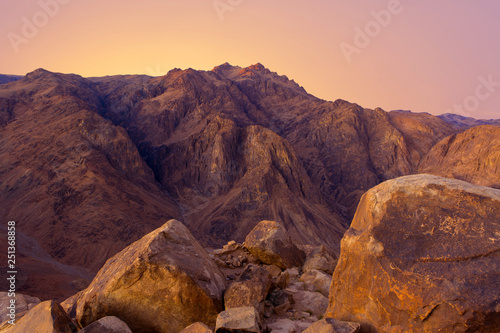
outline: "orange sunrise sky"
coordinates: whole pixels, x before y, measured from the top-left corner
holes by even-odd
[[[313,95],[328,100],[341,98],[368,108],[382,107],[385,111],[401,109],[438,114],[452,112],[476,118],[500,118],[500,2],[496,0],[388,0],[366,0],[362,1],[332,0],[303,1],[291,0],[186,0],[182,1],[136,0],[2,0],[0,4],[0,73],[22,75],[41,67],[51,71],[78,74],[86,77],[120,74],[164,75],[172,68],[190,68],[208,70],[225,62],[244,67],[259,62],[270,69],[295,80]]]

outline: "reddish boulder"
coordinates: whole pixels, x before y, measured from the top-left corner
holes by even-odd
[[[340,257],[332,281],[327,317],[361,323],[365,332],[500,332],[500,291],[498,284],[500,277],[500,191],[485,187],[475,186],[465,182],[426,175],[404,177],[386,182],[368,191],[362,198],[351,226],[342,240]]]

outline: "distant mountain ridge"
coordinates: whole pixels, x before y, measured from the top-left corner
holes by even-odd
[[[23,78],[23,76],[16,75],[12,75],[0,74],[0,84],[3,84],[19,80]]]
[[[476,126],[487,125],[491,125],[500,126],[500,119],[476,119],[459,115],[447,113],[439,116],[438,117],[442,119],[456,128],[460,130],[465,130]]]
[[[329,102],[310,95],[297,83],[258,64],[244,68],[225,63],[209,71],[173,69],[164,76],[129,75],[88,78],[38,69],[19,80],[0,85],[0,214],[18,222],[20,231],[37,241],[44,251],[63,264],[74,265],[96,272],[107,259],[135,240],[173,218],[183,221],[205,246],[215,247],[233,239],[240,242],[257,223],[264,219],[282,222],[293,239],[300,244],[325,245],[338,253],[340,240],[348,226],[362,194],[385,180],[421,172],[424,164],[427,172],[497,185],[499,176],[497,150],[476,134],[484,132],[482,126],[461,134],[462,130],[442,118],[426,114],[366,109],[343,100]],[[468,159],[451,173],[444,169],[468,152],[452,145],[454,135],[480,152],[474,159]],[[482,166],[485,177],[476,177],[475,164],[485,151],[489,162]]]

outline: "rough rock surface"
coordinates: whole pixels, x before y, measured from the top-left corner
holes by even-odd
[[[116,317],[112,316],[108,316],[100,319],[87,326],[82,330],[79,331],[79,333],[132,333],[132,332],[125,322]]]
[[[15,293],[15,316],[18,321],[24,314],[35,306],[40,303],[40,299],[32,296]],[[7,292],[0,292],[0,324],[11,319],[10,315],[10,309],[7,308],[11,305],[10,301],[14,298],[9,297]]]
[[[225,310],[218,315],[216,323],[216,333],[242,332],[249,333],[260,333],[259,315],[254,307],[240,307]]]
[[[163,226],[147,235],[107,261],[91,284],[82,294],[77,305],[76,318],[83,326],[87,325],[105,316],[115,316],[125,321],[133,332],[163,331],[167,332],[180,331],[194,322],[202,322],[208,325],[215,325],[215,318],[222,308],[222,297],[225,286],[224,276],[205,251],[181,222],[171,219]]]
[[[264,268],[253,265],[248,265],[246,269],[241,274],[236,281],[229,286],[224,295],[224,305],[226,309],[232,308],[253,306],[258,311],[260,316],[263,316],[264,307],[263,303],[265,300],[271,287],[271,277],[269,272]]]
[[[310,270],[303,273],[300,278],[300,281],[305,283],[309,291],[319,292],[328,298],[331,283],[332,279],[332,276],[318,270]]]
[[[360,324],[351,322],[347,322],[339,321],[335,319],[331,318],[325,318],[313,324],[306,329],[303,333],[355,333],[360,332],[361,326]]]
[[[199,322],[195,322],[197,323],[192,324],[181,331],[180,333],[213,333],[213,332],[209,327],[202,323]]]
[[[413,172],[417,171],[420,161],[430,150],[434,145],[444,138],[458,132],[454,127],[438,117],[433,116],[427,113],[414,113],[407,111],[391,111],[388,115],[392,125],[396,127],[403,136],[409,152],[412,165]]]
[[[278,333],[292,333],[301,332],[311,325],[311,323],[302,322],[289,319],[282,318],[275,321],[267,325],[268,328],[271,329],[271,332]]]
[[[467,130],[462,133],[450,136],[442,140],[434,146],[422,161],[419,167],[419,173],[428,173],[439,176],[463,180],[478,185],[500,188],[500,126],[487,125],[475,127]]]
[[[306,260],[303,266],[303,271],[306,272],[310,270],[317,270],[322,271],[332,276],[334,270],[337,263],[337,256],[326,248],[325,246],[318,246],[307,249],[307,253]]]
[[[397,332],[491,332],[500,330],[500,290],[497,285],[500,280],[500,190],[472,185],[466,182],[427,175],[415,175],[388,181],[370,190],[363,196],[350,229],[343,238],[341,255],[331,285],[329,306],[326,317],[362,323],[364,331]]]
[[[286,291],[290,291],[292,295],[294,302],[294,307],[295,311],[300,313],[303,312],[307,313],[318,318],[324,314],[329,304],[328,298],[319,292],[314,292],[303,290],[293,291],[287,288]]]
[[[283,269],[294,267],[300,267],[304,263],[305,257],[305,253],[296,246],[291,239],[286,230],[280,223],[273,221],[261,221],[247,236],[245,240],[245,247],[257,258],[264,263],[270,265],[275,265]]]
[[[11,325],[3,326],[1,330],[2,333],[25,333],[29,332],[44,333],[76,333],[78,330],[69,317],[58,303],[51,301],[45,301],[35,306],[29,311],[13,326]]]

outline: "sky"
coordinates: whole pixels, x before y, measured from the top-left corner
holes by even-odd
[[[80,74],[85,77],[124,74],[164,75],[172,68],[209,70],[225,62],[244,67],[260,62],[269,69],[294,80],[315,96],[332,101],[340,98],[370,108],[382,107],[385,111],[400,109],[439,114],[450,112],[480,119],[500,118],[500,0],[490,0],[250,0],[1,0],[0,5],[0,73],[23,75],[40,67],[55,72]]]

